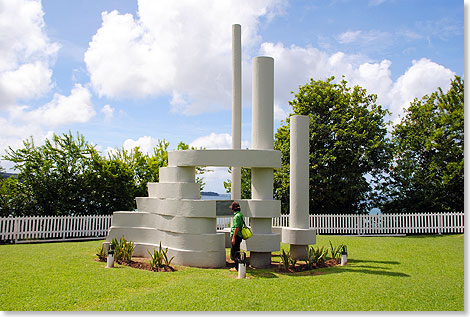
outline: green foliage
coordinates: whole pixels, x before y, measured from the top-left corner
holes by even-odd
[[[367,179],[366,175],[379,176],[387,165],[390,155],[390,148],[388,139],[386,138],[387,128],[384,118],[388,111],[376,104],[376,95],[368,95],[365,89],[358,86],[348,88],[344,79],[339,84],[333,83],[334,76],[325,81],[311,79],[310,83],[300,87],[293,100],[289,102],[293,110],[293,114],[308,115],[310,119],[310,184],[310,200],[309,209],[311,213],[364,213],[369,211],[370,207],[369,199],[371,194],[372,188]],[[289,202],[290,121],[288,117],[276,133],[274,148],[281,151],[281,168],[275,171],[274,176],[275,199],[281,200],[282,208],[282,213],[288,213]]]
[[[249,168],[241,168],[241,199],[251,199],[251,169]],[[226,193],[231,193],[231,179],[227,179],[229,180],[224,181],[224,188],[226,189]],[[229,166],[228,171],[231,175],[233,169]]]
[[[286,252],[283,248],[280,255],[282,265],[283,265],[285,270],[288,270],[289,266],[291,263],[291,256],[289,251]]]
[[[155,271],[159,271],[159,269],[163,267],[163,256],[161,252],[161,250],[154,249],[152,254],[148,249],[147,251],[151,257],[150,263],[151,269]],[[161,248],[161,244],[160,242],[160,246]]]
[[[389,172],[389,176],[382,183],[381,190],[377,200],[378,206],[383,213],[398,212],[418,213],[425,212],[464,212],[464,81],[457,75],[452,82],[449,90],[445,93],[440,88],[429,96],[424,96],[421,100],[415,99],[405,112],[405,117],[394,127],[392,136],[394,159]]]
[[[14,207],[10,210],[3,210],[2,213],[8,213],[12,215],[60,215],[83,214],[94,207],[93,193],[89,189],[91,185],[85,175],[90,174],[91,156],[96,152],[95,148],[86,142],[83,136],[78,135],[75,137],[70,133],[60,137],[55,135],[50,139],[46,139],[44,146],[36,146],[32,138],[23,142],[23,148],[17,150],[9,149],[3,159],[13,161],[15,169],[19,171],[18,182],[11,182],[8,186],[8,199],[7,206]],[[17,197],[13,196],[20,192],[25,193]]]
[[[148,249],[147,251],[151,257],[150,265],[151,265],[152,270],[157,271],[161,268],[168,268],[172,270],[174,270],[171,266],[171,261],[173,260],[174,256],[169,259],[168,258],[167,254],[168,250],[168,248],[164,249],[162,248],[161,241],[159,247],[159,248],[153,250],[153,255]]]
[[[337,262],[335,263],[340,263],[341,259],[341,252],[343,249],[343,244],[340,244],[336,247],[333,245],[331,241],[329,241],[330,247],[331,257]]]
[[[320,266],[324,264],[328,253],[328,249],[324,249],[324,246],[320,247],[311,246],[308,250],[308,254],[307,263],[308,268],[311,269],[315,266]]]
[[[105,248],[104,245],[101,245],[101,247],[98,247],[96,253],[97,256],[100,262],[106,262],[107,260],[107,253]]]
[[[130,263],[131,261],[132,255],[135,248],[135,243],[131,241],[127,242],[123,235],[119,241],[115,238],[112,241],[111,246],[114,250],[114,258],[117,263]]]
[[[297,262],[297,260],[291,256],[289,258],[289,263],[292,267],[296,267],[295,266]]]
[[[59,136],[54,134],[51,139],[46,139],[44,146],[36,146],[32,138],[23,142],[23,148],[17,150],[9,149],[3,158],[14,163],[14,168],[19,171],[18,179],[10,178],[6,180],[0,180],[0,216],[82,215],[101,214],[109,214],[118,210],[135,210],[135,197],[148,197],[147,183],[159,181],[159,168],[168,166],[168,142],[160,140],[151,155],[142,153],[138,147],[128,150],[123,148],[112,151],[105,157],[101,156],[99,152],[80,135],[73,136],[70,132]],[[207,170],[199,167],[196,174],[201,175]],[[179,143],[178,149],[188,148],[184,143]],[[196,180],[203,186],[202,176]]]

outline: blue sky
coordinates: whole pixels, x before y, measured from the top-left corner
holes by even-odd
[[[158,138],[170,141],[170,149],[174,149],[180,141],[196,146],[211,148],[227,148],[231,146],[231,23],[242,24],[243,82],[242,138],[244,148],[250,146],[251,132],[251,58],[260,55],[269,55],[275,58],[275,129],[289,113],[290,93],[313,78],[318,79],[344,75],[351,85],[357,84],[378,95],[378,102],[393,112],[390,120],[397,122],[410,101],[432,92],[439,87],[446,88],[454,75],[464,76],[464,3],[460,1],[349,0],[307,1],[262,0],[256,1],[134,1],[104,0],[62,1],[56,0],[32,1],[0,0],[0,103],[0,152],[9,146],[20,147],[23,139],[33,136],[38,145],[53,133],[80,132],[104,153],[118,147],[132,147],[138,145],[145,151],[150,151]],[[223,193],[223,180],[229,177],[224,169],[217,169],[206,176],[207,190]],[[8,162],[1,161],[3,167],[12,167]]]

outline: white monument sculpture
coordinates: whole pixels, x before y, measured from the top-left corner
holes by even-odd
[[[112,222],[106,241],[123,236],[135,243],[134,256],[150,257],[147,250],[151,252],[161,244],[163,248],[168,248],[169,257],[175,256],[172,263],[179,265],[212,268],[226,267],[225,237],[227,233],[216,231],[216,201],[201,200],[200,187],[195,181],[195,166],[221,166],[232,167],[232,199],[239,201],[244,216],[249,217],[253,235],[249,240],[243,241],[241,248],[250,251],[250,265],[258,268],[270,266],[271,262],[271,252],[280,250],[281,234],[272,232],[272,218],[281,215],[281,202],[273,199],[273,170],[281,167],[281,152],[273,149],[274,61],[271,57],[255,57],[252,62],[252,149],[241,150],[241,29],[240,25],[232,25],[233,94],[232,103],[232,149],[169,151],[168,156],[168,167],[159,168],[159,183],[148,183],[148,197],[136,197],[137,211],[121,211],[113,213]],[[289,243],[296,256],[303,255],[307,245],[315,242],[315,232],[308,229],[308,143],[305,149],[301,149],[293,155],[291,150],[291,165],[307,163],[307,170],[291,168],[291,186],[296,183],[294,196],[291,195],[291,227],[282,231],[284,243]],[[241,199],[241,167],[251,168],[252,176],[252,199]],[[304,146],[302,133],[306,130],[308,142],[308,117],[293,118],[290,122],[302,121],[290,137],[299,141],[297,148]],[[306,173],[307,181],[306,185],[302,173]],[[292,205],[293,198],[298,202]]]

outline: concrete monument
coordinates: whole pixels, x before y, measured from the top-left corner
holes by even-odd
[[[232,149],[220,150],[196,150],[172,151],[168,153],[168,167],[160,168],[160,176],[159,183],[148,183],[148,197],[136,197],[137,211],[122,211],[113,213],[112,224],[107,237],[107,242],[122,236],[135,243],[134,256],[149,257],[147,250],[151,252],[161,244],[164,248],[168,248],[169,257],[175,256],[172,263],[180,265],[211,268],[226,267],[226,233],[216,231],[216,209],[217,201],[207,201],[201,200],[199,184],[195,183],[195,166],[224,166],[233,168],[232,179],[232,198],[239,202],[244,215],[250,219],[253,236],[242,243],[242,248],[250,252],[250,264],[255,267],[268,267],[271,263],[271,252],[280,250],[281,234],[272,232],[272,218],[281,215],[281,202],[273,199],[273,168],[281,168],[281,152],[273,149],[274,101],[274,60],[270,57],[255,57],[252,62],[252,149],[241,150],[241,26],[235,24],[232,28],[233,78],[233,89]],[[290,209],[297,211],[293,227],[281,232],[288,236],[287,240],[293,249],[303,250],[305,245],[314,243],[314,232],[308,229],[308,175],[307,188],[299,191],[294,198],[304,201],[306,189],[307,209],[304,205]],[[241,200],[241,190],[240,173],[241,167],[252,168],[252,199]],[[298,162],[308,162],[308,144],[307,147],[307,158],[301,157],[306,153],[301,151],[293,158]],[[305,185],[303,180],[293,180],[291,175],[291,183],[297,183],[299,188]],[[299,175],[305,172],[302,168]],[[305,212],[307,219],[304,224]]]

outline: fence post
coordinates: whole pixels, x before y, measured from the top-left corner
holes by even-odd
[[[18,224],[19,220],[18,217],[15,217],[14,222],[14,229],[13,238],[15,245],[17,242],[18,238],[19,226],[19,222]]]
[[[438,234],[441,235],[442,233],[442,215],[440,214],[438,214]]]

